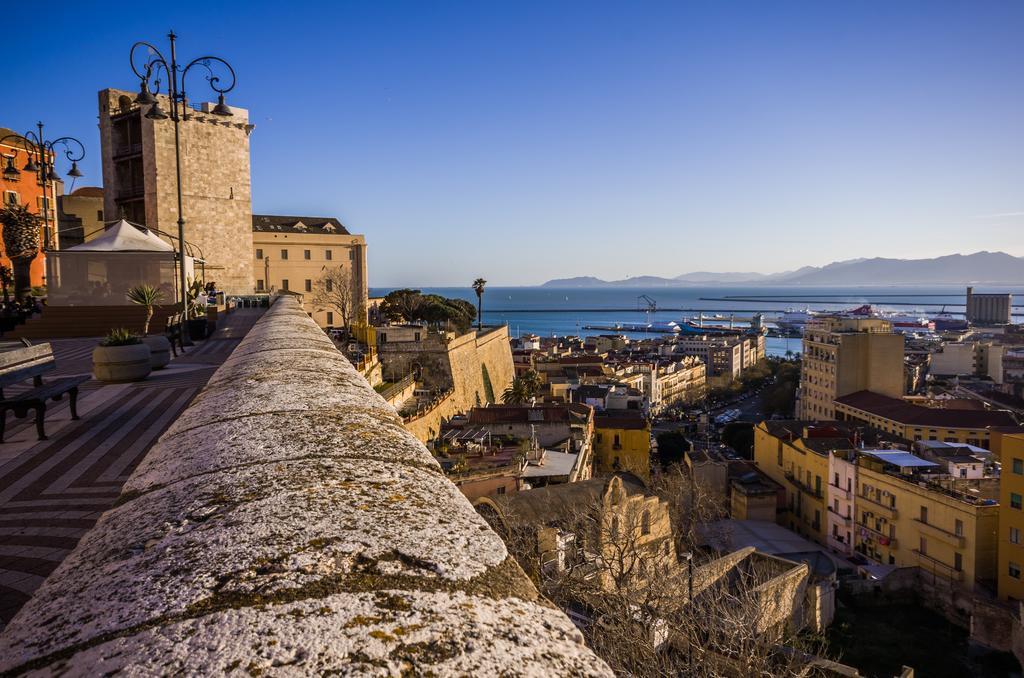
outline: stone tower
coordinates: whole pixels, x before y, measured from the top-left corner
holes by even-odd
[[[189,106],[180,124],[182,187],[186,242],[194,247],[194,255],[205,259],[205,280],[214,282],[228,294],[250,294],[254,292],[252,221],[249,138],[253,128],[246,110],[232,107],[233,117],[212,115],[213,103],[203,103],[197,109]],[[133,104],[135,93],[106,88],[99,93],[99,124],[101,140],[106,218],[110,220],[122,217],[158,230],[170,241],[176,244],[178,215],[173,120],[149,120],[144,114],[148,108]],[[169,112],[171,107],[167,97],[160,95],[160,107]]]

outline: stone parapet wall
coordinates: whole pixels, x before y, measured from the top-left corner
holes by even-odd
[[[116,507],[105,514],[0,635],[0,672],[80,675],[126,671],[136,674],[345,674],[611,675],[609,668],[588,649],[570,619],[541,598],[496,535],[441,472],[437,463],[293,299],[280,297],[132,474]]]

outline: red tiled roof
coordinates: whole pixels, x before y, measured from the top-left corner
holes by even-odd
[[[913,404],[900,399],[868,391],[860,391],[836,399],[836,403],[848,406],[871,414],[907,425],[937,428],[973,428],[978,429],[993,426],[1013,426],[1017,423],[1009,412],[1000,410],[991,410],[936,408],[925,407]]]

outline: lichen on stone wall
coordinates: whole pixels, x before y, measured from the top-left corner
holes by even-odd
[[[0,672],[78,675],[124,671],[140,674],[303,674],[333,672],[380,675],[410,672],[444,674],[610,675],[608,669],[585,645],[570,620],[543,600],[507,552],[503,543],[441,472],[433,458],[292,299],[276,302],[132,474],[117,505],[106,513],[0,635]]]

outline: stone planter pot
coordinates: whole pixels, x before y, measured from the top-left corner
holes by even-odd
[[[171,345],[166,336],[161,335],[145,336],[142,340],[145,345],[149,347],[151,353],[150,360],[150,364],[154,370],[163,368],[171,361]]]
[[[152,370],[150,348],[145,343],[123,346],[97,346],[93,352],[93,373],[98,380],[112,383],[138,381],[146,378]]]
[[[190,318],[187,325],[189,336],[193,341],[204,339],[207,337],[207,321],[205,317],[201,318]]]

